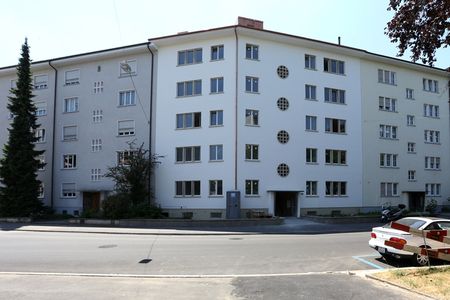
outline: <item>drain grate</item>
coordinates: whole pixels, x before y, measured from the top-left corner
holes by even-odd
[[[108,245],[102,245],[97,248],[113,248],[118,246],[114,244],[110,244]]]
[[[138,262],[141,264],[146,264],[152,261],[152,259],[142,259],[142,260]]]

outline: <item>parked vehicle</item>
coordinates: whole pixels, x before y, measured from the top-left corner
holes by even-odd
[[[441,242],[429,239],[424,240],[423,238],[403,231],[391,228],[391,222],[383,226],[373,228],[371,234],[371,238],[369,241],[369,246],[379,252],[386,260],[393,259],[410,259],[416,264],[422,266],[428,265],[429,260],[428,256],[397,249],[385,245],[385,241],[388,240],[402,243],[423,248],[444,248],[449,246]],[[420,230],[450,230],[450,220],[446,219],[426,217],[406,217],[395,222]]]
[[[382,207],[381,220],[381,222],[388,222],[397,220],[402,218],[405,217],[406,213],[406,207],[404,204],[400,204],[396,207],[394,206]]]

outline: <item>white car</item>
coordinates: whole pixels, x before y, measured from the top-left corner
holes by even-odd
[[[421,237],[399,230],[391,228],[391,222],[383,226],[373,228],[371,234],[371,238],[369,241],[369,246],[377,251],[387,260],[391,258],[395,258],[399,259],[404,258],[409,258],[416,264],[423,266],[427,265],[429,260],[428,256],[417,254],[410,252],[393,248],[384,244],[387,239],[396,242],[405,242],[409,245],[426,248],[436,248],[449,247],[449,245],[438,241],[427,239],[425,240]],[[450,230],[450,220],[446,219],[426,217],[407,217],[396,221],[395,222],[420,230]]]

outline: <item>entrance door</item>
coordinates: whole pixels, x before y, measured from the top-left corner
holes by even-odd
[[[410,211],[417,212],[423,212],[424,210],[424,205],[425,193],[423,192],[408,192],[409,208]]]
[[[88,211],[98,212],[100,209],[100,192],[83,192],[83,210],[86,211],[90,210]]]
[[[297,192],[275,192],[275,215],[281,217],[294,217],[296,216],[297,208]]]

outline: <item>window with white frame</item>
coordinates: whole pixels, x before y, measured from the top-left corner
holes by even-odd
[[[39,164],[40,164],[38,168],[39,171],[44,171],[45,169],[45,155],[43,154],[40,155],[36,158],[39,160]]]
[[[396,76],[396,72],[390,71],[388,70],[378,69],[378,82],[392,85],[396,85],[397,80]]]
[[[397,99],[386,97],[381,97],[380,95],[379,100],[379,110],[392,112],[396,112],[397,110]]]
[[[62,136],[63,141],[72,141],[77,140],[77,127],[76,125],[72,125],[70,126],[63,126],[63,138]]]
[[[305,86],[305,99],[310,100],[317,100],[316,91],[316,86],[307,84]]]
[[[185,113],[177,114],[176,117],[176,128],[179,129],[185,129],[200,128],[201,126],[201,112],[194,112],[190,113]]]
[[[306,181],[306,196],[317,196],[317,188],[318,182],[316,181]]]
[[[325,184],[325,195],[328,196],[339,196],[337,197],[343,196],[347,196],[347,182],[343,181],[326,181]]]
[[[440,170],[440,157],[425,156],[425,169],[428,170]]]
[[[75,85],[80,83],[80,70],[78,69],[74,70],[70,70],[65,72],[65,85]]]
[[[426,91],[431,92],[438,93],[439,89],[438,88],[438,82],[439,81],[430,79],[424,78],[423,79],[423,90]]]
[[[35,115],[38,117],[47,115],[47,102],[43,101],[39,102],[34,103],[36,109],[35,111]]]
[[[246,59],[257,60],[259,59],[259,46],[251,44],[246,44]]]
[[[317,163],[317,148],[306,148],[306,163]]]
[[[408,142],[407,145],[407,149],[408,153],[416,153],[416,144],[413,142]]]
[[[222,180],[209,180],[209,195],[212,196],[223,196],[223,184]]]
[[[415,126],[415,116],[413,115],[407,115],[407,126]]]
[[[248,160],[252,160],[257,161],[259,158],[259,145],[253,144],[246,144],[245,147],[245,159]]]
[[[44,143],[46,140],[46,133],[45,129],[41,128],[39,128],[34,130],[35,143]]]
[[[76,198],[76,184],[74,183],[62,183],[61,188],[61,196],[64,198]]]
[[[102,123],[103,119],[103,111],[100,109],[95,109],[97,110],[93,110],[92,114],[92,118],[94,123]]]
[[[305,125],[305,129],[309,131],[317,131],[317,117],[315,116],[307,116],[309,115],[305,116],[305,120],[306,124]]]
[[[424,104],[423,109],[425,118],[426,117],[439,118],[439,107],[438,105]]]
[[[334,103],[345,104],[345,90],[336,89],[332,88],[325,87],[324,90],[324,94],[325,102]]]
[[[424,139],[425,143],[439,144],[440,142],[440,131],[432,130],[424,130]]]
[[[214,94],[215,93],[223,93],[224,89],[224,78],[222,77],[218,77],[214,78],[211,78],[210,83],[210,93]]]
[[[398,155],[396,154],[384,153],[380,153],[380,167],[396,168],[397,167],[397,163]]]
[[[178,197],[189,197],[200,196],[201,194],[201,188],[200,181],[194,180],[192,181],[176,181],[175,184],[175,195]]]
[[[213,111],[210,111],[210,126],[223,126],[223,111],[221,110],[217,110]]]
[[[347,164],[346,157],[346,152],[345,150],[327,149],[325,151],[325,162],[326,164],[339,165],[345,165]]]
[[[387,139],[397,139],[397,126],[387,125],[382,124],[379,128],[380,128],[380,133],[379,131],[380,138]]]
[[[34,76],[34,89],[38,90],[43,89],[47,89],[48,87],[48,75],[46,74],[42,75],[38,75]]]
[[[177,97],[197,96],[202,94],[202,80],[191,80],[189,81],[177,82]]]
[[[117,151],[117,164],[120,165],[129,165],[129,163],[130,159],[138,152],[135,150],[125,150],[123,151]]]
[[[93,90],[94,94],[96,94],[103,93],[104,89],[104,82],[102,81],[95,81],[94,84]]]
[[[127,60],[121,61],[119,64],[119,76],[121,77],[135,75],[137,74],[137,60],[135,59],[129,59]]]
[[[64,154],[63,157],[63,169],[75,169],[77,166],[77,158],[76,154]]]
[[[416,171],[414,170],[408,170],[408,181],[416,181]]]
[[[383,197],[394,197],[398,196],[398,183],[390,182],[384,182],[380,183],[380,196]]]
[[[40,182],[38,188],[38,198],[41,199],[45,197],[45,194],[44,183]]]
[[[254,126],[258,126],[259,124],[259,112],[258,110],[246,109],[245,118],[245,125]]]
[[[259,180],[245,180],[245,195],[248,196],[255,196],[259,195]]]
[[[441,196],[441,184],[437,183],[428,183],[426,184],[425,185],[425,195],[428,196]]]
[[[256,77],[246,76],[245,84],[246,90],[246,92],[254,93],[258,93],[259,91],[259,86],[258,88],[259,83],[259,79]]]
[[[176,150],[176,162],[179,163],[186,163],[199,162],[201,159],[201,147],[199,146],[190,146],[186,147],[177,147]]]
[[[91,144],[91,151],[94,152],[100,152],[102,149],[102,139],[98,138],[96,139],[92,139]]]
[[[68,98],[64,99],[64,113],[69,113],[78,112],[79,108],[79,104],[78,97],[70,97],[72,98]]]
[[[198,49],[193,49],[178,51],[178,66],[187,65],[201,63],[202,63],[202,48],[196,48]]]
[[[316,70],[316,56],[308,54],[305,54],[305,68],[307,69]]]
[[[136,104],[136,95],[135,90],[130,90],[126,91],[123,91],[119,92],[119,106],[131,106]]]
[[[95,169],[91,169],[91,181],[99,181],[101,180],[103,176],[102,174],[102,170],[99,168],[93,168]]]
[[[325,132],[330,133],[342,133],[340,134],[346,133],[346,120],[330,118],[325,118]]]
[[[406,99],[413,100],[414,100],[414,90],[409,88],[406,88]]]
[[[223,145],[210,145],[210,156],[209,160],[212,161],[223,161]]]
[[[118,136],[127,136],[134,135],[135,133],[135,121],[133,120],[121,120],[123,121],[118,121]]]
[[[211,61],[223,60],[224,58],[224,45],[218,45],[216,46],[212,46],[211,49]]]
[[[345,74],[345,65],[344,61],[337,60],[328,58],[324,58],[324,72],[326,72],[343,75]]]

